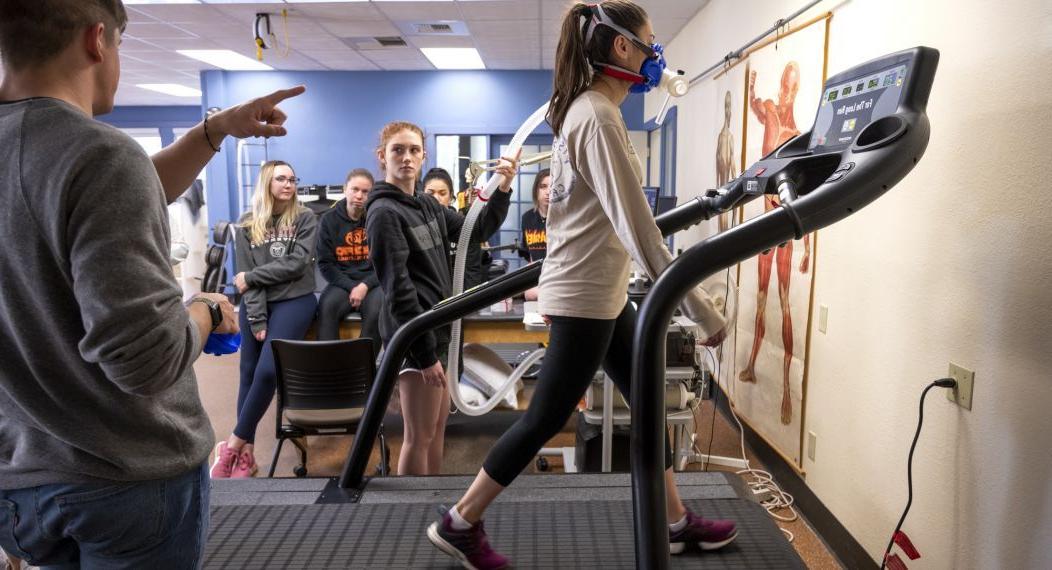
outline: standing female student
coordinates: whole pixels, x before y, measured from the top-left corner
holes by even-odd
[[[214,463],[211,472],[213,478],[250,478],[257,469],[253,446],[256,428],[274,396],[276,375],[271,343],[272,339],[303,339],[314,316],[317,303],[313,292],[315,287],[313,265],[317,224],[315,215],[297,201],[297,179],[291,166],[281,161],[267,161],[261,168],[252,201],[252,210],[240,219],[235,248],[237,271],[234,282],[242,296],[239,318],[242,332],[240,382],[237,401],[237,424],[229,438],[216,446]]]
[[[488,201],[480,214],[469,243],[464,275],[463,290],[467,290],[487,281],[487,272],[484,268],[485,257],[482,250],[482,244],[499,229],[505,220],[511,203],[507,200]],[[458,211],[452,206],[453,194],[453,183],[449,172],[439,166],[431,169],[424,175],[423,182],[424,192],[434,197],[439,203],[455,212]],[[456,252],[451,250],[451,264]],[[510,182],[505,182],[505,187],[509,187]]]
[[[423,130],[410,122],[391,122],[382,129],[377,155],[386,178],[375,185],[368,198],[366,224],[371,258],[385,297],[380,327],[385,346],[399,327],[451,295],[452,288],[448,257],[450,242],[458,239],[464,220],[463,216],[442,205],[431,195],[415,190],[425,156]],[[423,475],[439,473],[442,461],[445,423],[448,416],[450,399],[444,369],[451,334],[449,325],[423,334],[411,347],[398,380],[400,404],[404,422],[404,436],[397,469],[398,475]],[[505,161],[496,172],[506,178],[490,199],[490,204],[501,204],[506,213],[510,197],[510,182],[515,173],[515,161]]]
[[[548,248],[540,279],[540,311],[551,321],[550,342],[529,409],[493,446],[473,484],[459,502],[427,530],[428,537],[436,546],[471,569],[504,568],[509,561],[490,547],[481,523],[485,510],[532,460],[537,452],[566,422],[600,364],[629,402],[632,337],[637,314],[627,301],[626,288],[631,260],[654,278],[672,261],[641,188],[641,169],[618,108],[634,84],[643,84],[643,64],[656,57],[651,25],[644,10],[628,0],[610,0],[597,5],[575,4],[564,19],[555,64],[551,104],[547,118],[554,132],[550,200],[547,222]],[[666,475],[670,549],[675,554],[691,543],[707,550],[722,547],[737,536],[734,522],[707,520],[687,511],[679,497],[672,470],[672,458],[666,438]],[[705,344],[715,346],[724,339],[726,322],[704,293],[697,289],[685,299],[684,310],[706,334]]]

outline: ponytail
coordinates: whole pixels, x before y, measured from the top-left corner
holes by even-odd
[[[573,100],[591,84],[592,68],[587,58],[584,31],[589,24],[588,19],[592,18],[592,9],[586,4],[578,3],[573,5],[564,18],[557,47],[553,76],[553,89],[549,107],[546,117],[554,134],[558,136],[569,107]]]
[[[593,9],[589,4],[575,3],[564,17],[557,47],[553,76],[553,89],[546,118],[555,136],[559,135],[568,110],[573,101],[591,85],[593,71],[592,64],[606,62],[614,39],[619,33],[608,27],[592,23]],[[607,0],[602,3],[604,14],[616,24],[628,30],[636,31],[647,22],[648,16],[642,8],[629,0]],[[585,37],[591,27],[591,37]]]

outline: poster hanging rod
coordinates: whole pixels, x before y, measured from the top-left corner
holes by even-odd
[[[698,82],[716,70],[731,63],[735,60],[740,59],[745,51],[752,46],[778,30],[811,8],[824,0],[813,0],[806,5],[787,17],[777,20],[774,25],[741,47],[729,53],[716,63],[703,71],[690,80],[689,85],[692,87]]]

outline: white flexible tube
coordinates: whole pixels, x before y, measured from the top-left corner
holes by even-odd
[[[493,410],[514,387],[525,372],[543,356],[544,350],[536,351],[524,360],[486,402],[479,406],[473,406],[464,402],[459,392],[460,376],[459,363],[462,328],[461,319],[452,322],[451,338],[448,351],[449,357],[446,368],[451,398],[456,407],[467,415],[478,416]],[[477,220],[485,203],[501,183],[502,176],[491,176],[484,184],[478,199],[474,200],[463,224],[457,246],[453,278],[453,296],[459,295],[463,290],[464,278],[470,241]],[[517,130],[507,150],[508,156],[515,156],[521,148],[525,140],[540,124],[544,119],[548,109],[547,101],[533,113]]]

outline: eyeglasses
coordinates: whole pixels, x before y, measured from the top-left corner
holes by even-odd
[[[289,184],[295,185],[301,180],[296,177],[288,177],[281,175],[274,177],[274,180],[280,184],[291,183]]]

